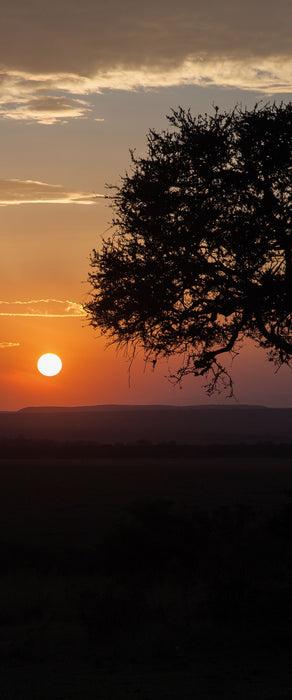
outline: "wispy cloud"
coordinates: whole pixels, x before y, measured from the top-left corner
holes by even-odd
[[[85,118],[91,114],[90,95],[106,88],[128,90],[180,84],[215,85],[251,90],[268,94],[291,91],[292,83],[291,0],[279,0],[269,3],[265,0],[183,0],[148,0],[147,4],[131,0],[109,0],[105,3],[89,0],[49,0],[38,0],[36,12],[35,0],[1,0],[0,55],[1,75],[0,115],[10,119],[34,120],[46,124],[77,118]]]
[[[10,342],[0,341],[0,349],[5,349],[9,348],[18,347],[20,346],[20,343],[18,342]]]
[[[90,205],[95,203],[99,199],[105,196],[92,193],[85,192],[68,190],[61,185],[50,184],[42,182],[30,180],[10,179],[0,179],[0,206],[27,204],[75,204]]]
[[[82,305],[74,301],[49,298],[50,299],[16,300],[12,301],[0,300],[0,316],[19,317],[32,317],[55,318],[76,318],[86,316],[86,313]]]
[[[88,77],[73,74],[59,75],[28,74],[22,71],[15,73],[7,72],[2,82],[2,93],[0,97],[0,117],[13,120],[35,121],[45,125],[50,125],[60,121],[65,122],[71,119],[92,117],[98,123],[104,119],[95,116],[90,101],[90,95],[101,93],[107,89],[133,91],[164,87],[188,85],[209,86],[218,86],[228,88],[235,88],[268,96],[275,96],[279,93],[292,92],[292,56],[245,57],[241,56],[212,57],[208,53],[201,56],[189,56],[177,65],[172,62],[155,66],[118,66],[106,69]],[[48,85],[52,85],[55,95],[46,94]]]

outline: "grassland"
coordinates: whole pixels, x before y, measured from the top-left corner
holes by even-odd
[[[112,700],[136,696],[142,699],[205,698],[279,700],[292,697],[291,646],[292,605],[291,600],[292,555],[292,459],[220,458],[169,459],[99,459],[21,458],[0,460],[0,698],[23,700],[44,700],[96,698]]]

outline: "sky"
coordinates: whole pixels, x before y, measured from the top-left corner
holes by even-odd
[[[188,377],[181,387],[173,387],[167,377],[175,366],[175,358],[157,365],[154,372],[144,365],[143,353],[139,354],[129,373],[128,361],[93,330],[84,315],[83,304],[88,300],[89,288],[87,280],[91,250],[100,246],[102,235],[109,235],[112,213],[105,198],[106,184],[118,184],[130,164],[129,149],[134,147],[140,156],[145,152],[147,131],[151,128],[161,130],[167,127],[166,115],[181,104],[194,114],[212,113],[214,105],[225,111],[239,104],[250,109],[258,102],[289,102],[292,94],[291,0],[179,0],[149,0],[145,3],[134,0],[35,0],[1,0],[0,53],[0,127],[1,151],[0,196],[1,244],[0,267],[0,410],[14,410],[31,405],[150,404],[198,404],[231,402],[222,395],[207,397],[200,379]],[[236,402],[277,406],[292,406],[292,371],[285,366],[277,374],[262,351],[247,342],[232,365]],[[37,358],[48,351],[59,354],[64,368],[56,377],[45,377],[37,371]]]

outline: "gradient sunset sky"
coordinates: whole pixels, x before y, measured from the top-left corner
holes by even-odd
[[[1,72],[0,115],[1,149],[0,212],[1,221],[0,332],[0,410],[12,410],[31,405],[69,405],[115,403],[158,403],[189,404],[226,402],[224,396],[207,398],[199,379],[187,378],[181,389],[172,387],[166,378],[176,360],[158,365],[154,372],[144,366],[142,353],[132,366],[130,387],[127,360],[113,348],[105,349],[105,341],[88,325],[81,305],[88,299],[89,256],[93,247],[97,248],[111,221],[111,211],[105,198],[105,183],[117,184],[130,163],[129,148],[136,148],[139,155],[144,153],[148,128],[167,128],[166,114],[179,105],[190,107],[193,114],[212,113],[214,104],[223,110],[232,108],[236,103],[251,108],[257,102],[290,102],[292,90],[291,0],[165,0],[49,0],[1,0],[0,54]],[[292,407],[292,371],[284,367],[276,374],[262,351],[247,343],[231,367],[238,402]],[[36,365],[38,357],[47,352],[57,353],[63,361],[63,369],[57,377],[40,376]]]

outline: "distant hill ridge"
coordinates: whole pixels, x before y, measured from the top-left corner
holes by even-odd
[[[180,405],[155,404],[100,404],[96,405],[66,406],[39,406],[25,407],[17,411],[17,413],[34,413],[39,412],[43,413],[60,412],[77,412],[112,411],[121,411],[174,410],[208,410],[212,409],[225,410],[237,410],[260,409],[266,409],[267,407],[259,405],[237,404],[233,405],[219,404]]]
[[[180,406],[155,404],[139,405],[107,405],[62,407],[28,407],[17,412],[4,412],[0,414],[0,439],[26,439],[41,440],[45,439],[69,442],[80,441],[104,444],[119,444],[148,443],[157,444],[174,442],[180,445],[252,443],[263,442],[292,443],[292,408],[270,408],[254,405],[232,404]]]

